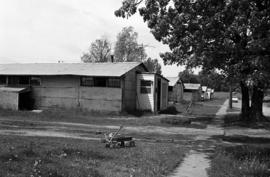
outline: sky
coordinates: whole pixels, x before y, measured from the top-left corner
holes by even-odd
[[[138,42],[150,46],[146,48],[147,55],[152,58],[158,58],[162,68],[162,74],[165,76],[177,76],[185,67],[169,66],[164,66],[162,61],[159,56],[159,53],[169,51],[168,47],[155,40],[148,27],[141,17],[137,14],[128,19],[118,18],[114,16],[114,11],[120,7],[122,0],[0,0],[0,63],[55,63],[61,61],[68,63],[76,63],[81,62],[80,58],[83,52],[87,51],[91,43],[102,36],[106,36],[114,45],[117,34],[121,31],[123,27],[133,26],[135,31],[139,33]]]

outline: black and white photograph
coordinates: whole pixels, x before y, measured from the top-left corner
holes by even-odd
[[[270,177],[270,0],[0,0],[0,177]]]

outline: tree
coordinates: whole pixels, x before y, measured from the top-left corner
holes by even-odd
[[[117,40],[115,45],[114,52],[115,60],[119,62],[123,62],[123,61],[127,62],[136,61],[141,61],[145,60],[147,56],[145,52],[145,48],[143,44],[139,45],[137,41],[138,35],[138,33],[134,31],[133,27],[124,27],[121,32],[117,35]]]
[[[178,74],[180,75],[179,76],[183,83],[199,83],[199,80],[198,75],[195,75],[192,70],[188,69],[186,69]]]
[[[84,53],[81,59],[84,62],[107,62],[109,59],[111,52],[111,45],[109,41],[105,38],[103,37],[99,39],[98,39],[91,43],[90,47],[88,51],[89,52]]]
[[[269,69],[265,66],[269,66],[270,46],[270,1],[268,0],[166,0],[124,0],[122,6],[115,13],[116,16],[123,17],[128,17],[134,14],[138,9],[144,20],[157,40],[169,45],[171,52],[167,52],[161,55],[166,65],[174,63],[187,65],[187,67],[192,67],[201,66],[204,70],[219,69],[230,80],[237,80],[240,84],[242,92],[242,120],[249,121],[258,121],[263,120],[262,111],[263,91],[266,87],[269,81]],[[146,4],[139,7],[144,1]],[[251,106],[250,103],[250,94],[252,94],[251,99]]]
[[[211,88],[215,90],[216,91],[229,91],[229,84],[224,75],[215,71],[216,70],[202,70],[198,75],[199,80],[202,86],[206,86]]]
[[[147,68],[149,72],[151,72],[161,74],[161,65],[159,64],[157,59],[151,59],[150,57],[142,63],[144,63],[144,64]]]

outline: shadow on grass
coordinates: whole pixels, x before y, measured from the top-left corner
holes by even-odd
[[[213,136],[213,138],[222,139],[224,141],[234,143],[239,143],[256,144],[270,144],[270,138],[257,137],[241,136],[240,135],[232,136],[216,135],[218,136]]]
[[[248,176],[253,177],[270,177],[269,165],[270,167],[270,147],[265,145],[239,145],[241,146],[220,147],[215,153],[212,158],[211,167],[208,172],[209,177],[225,177],[229,176],[238,177]]]
[[[224,127],[236,126],[248,128],[255,129],[265,129],[270,130],[270,117],[265,117],[266,119],[266,121],[254,122],[249,122],[241,121],[241,114],[229,114],[224,116]]]

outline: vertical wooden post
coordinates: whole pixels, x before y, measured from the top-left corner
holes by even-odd
[[[230,81],[229,92],[230,92],[229,95],[229,108],[232,109],[232,85]]]

